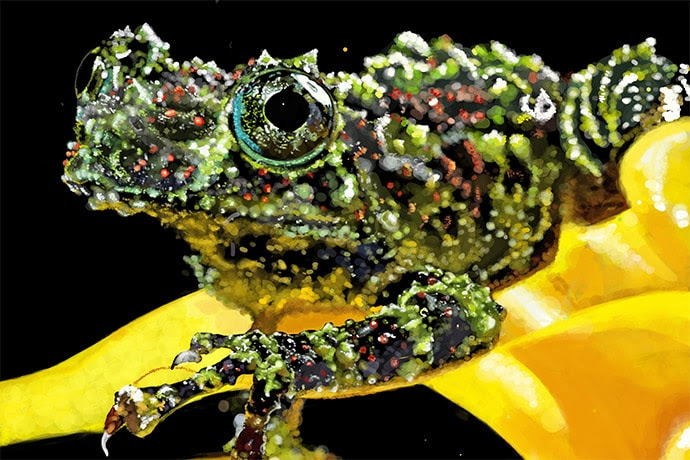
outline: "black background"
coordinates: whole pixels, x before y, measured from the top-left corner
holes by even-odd
[[[625,43],[637,43],[652,35],[657,38],[657,51],[677,62],[689,62],[689,2],[511,2],[322,2],[290,3],[203,1],[199,2],[3,2],[1,32],[0,233],[1,379],[12,378],[53,365],[88,347],[138,316],[197,288],[181,257],[187,253],[186,245],[152,219],[142,216],[122,218],[112,212],[88,212],[84,198],[71,194],[60,178],[66,143],[70,140],[75,110],[74,77],[82,57],[116,29],[148,22],[163,40],[170,42],[172,58],[181,61],[197,56],[229,69],[266,49],[276,57],[291,57],[318,47],[320,71],[360,71],[363,57],[382,51],[399,31],[412,30],[428,39],[445,33],[464,46],[498,39],[521,54],[537,53],[558,72],[577,71]],[[315,417],[327,417],[318,429],[324,432],[343,433],[341,442],[349,445],[350,456],[399,457],[451,456],[442,443],[459,444],[458,430],[476,430],[464,442],[464,456],[509,456],[516,455],[483,425],[427,390],[417,389],[383,396],[308,405]],[[2,451],[3,457],[86,457],[100,455],[87,449],[83,437],[72,437],[54,441],[11,447]],[[422,442],[423,450],[411,448],[407,439],[424,429],[432,433],[451,433],[450,439]],[[135,442],[131,452],[116,452],[122,456],[178,456],[187,451],[148,449]],[[395,406],[396,423],[404,424],[406,416],[414,428],[390,427],[375,414]],[[346,428],[334,423],[345,420]],[[421,404],[409,405],[417,397]]]

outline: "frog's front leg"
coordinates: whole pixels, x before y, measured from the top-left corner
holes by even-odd
[[[201,356],[217,348],[227,348],[232,350],[226,359],[195,374],[214,389],[224,383],[233,383],[239,373],[253,372],[254,380],[241,431],[227,446],[236,457],[251,458],[274,454],[270,441],[272,433],[285,428],[284,412],[295,398],[308,391],[336,391],[341,388],[368,388],[398,377],[411,382],[423,372],[468,359],[474,354],[491,347],[497,338],[503,316],[501,308],[491,300],[488,289],[475,285],[469,277],[437,272],[432,274],[422,273],[403,290],[396,303],[385,306],[362,321],[347,320],[341,327],[328,323],[320,329],[293,334],[278,332],[268,335],[258,331],[231,336],[203,333],[195,335],[188,350],[178,354],[172,365],[201,360]],[[116,397],[115,418],[126,422],[131,431],[141,430],[152,421],[156,421],[169,409],[165,399],[178,387],[165,386],[158,388],[124,392],[124,397]],[[279,448],[299,447],[299,440],[286,439]],[[198,384],[196,394],[204,390]]]

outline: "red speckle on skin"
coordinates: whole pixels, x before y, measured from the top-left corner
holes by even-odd
[[[162,178],[166,178],[170,175],[170,171],[166,168],[163,168],[160,172],[160,174]]]
[[[177,112],[173,109],[169,109],[164,112],[164,114],[165,116],[171,118],[176,116],[177,114]]]
[[[197,117],[194,117],[193,121],[195,125],[195,126],[200,127],[204,125],[205,123],[205,122],[204,118],[200,116],[195,116]]]

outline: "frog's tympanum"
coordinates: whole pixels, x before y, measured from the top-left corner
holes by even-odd
[[[63,179],[75,192],[87,195],[92,209],[112,209],[124,215],[145,212],[178,231],[196,253],[187,259],[201,283],[222,300],[241,306],[255,321],[247,334],[198,333],[172,363],[198,362],[213,349],[228,348],[228,357],[180,382],[150,388],[122,387],[107,418],[104,441],[123,424],[139,435],[149,432],[162,418],[193,397],[234,383],[241,374],[254,374],[243,425],[225,448],[240,457],[271,456],[266,440],[285,423],[285,412],[296,399],[312,391],[333,392],[415,378],[489,350],[497,339],[505,312],[491,298],[489,289],[507,284],[548,262],[555,249],[558,224],[563,215],[593,221],[619,211],[624,202],[616,192],[616,159],[635,136],[660,122],[678,119],[687,89],[687,66],[677,66],[654,52],[654,39],[623,47],[581,71],[562,78],[535,55],[517,55],[498,41],[465,49],[444,35],[429,42],[410,32],[400,33],[386,52],[366,59],[362,73],[318,73],[316,50],[290,59],[276,59],[266,52],[229,72],[198,58],[180,62],[170,57],[169,46],[147,26],[119,31],[94,51],[91,78],[78,96],[76,142],[70,143]],[[326,312],[347,305],[362,311],[360,318],[297,333],[279,331],[279,318],[298,310]]]

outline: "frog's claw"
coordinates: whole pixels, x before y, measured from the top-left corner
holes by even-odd
[[[117,412],[115,406],[113,406],[106,417],[105,423],[104,430],[101,440],[101,447],[106,457],[110,456],[108,450],[106,446],[107,442],[117,430],[121,427],[123,423],[123,419]]]
[[[101,447],[106,457],[107,457],[109,456],[109,452],[106,445],[111,436],[112,438],[112,434],[110,434],[106,431],[104,431],[101,440]]]
[[[190,363],[192,362],[197,363],[201,361],[201,355],[197,351],[193,350],[186,350],[177,354],[172,363],[171,368],[172,369],[181,364],[186,363]]]

